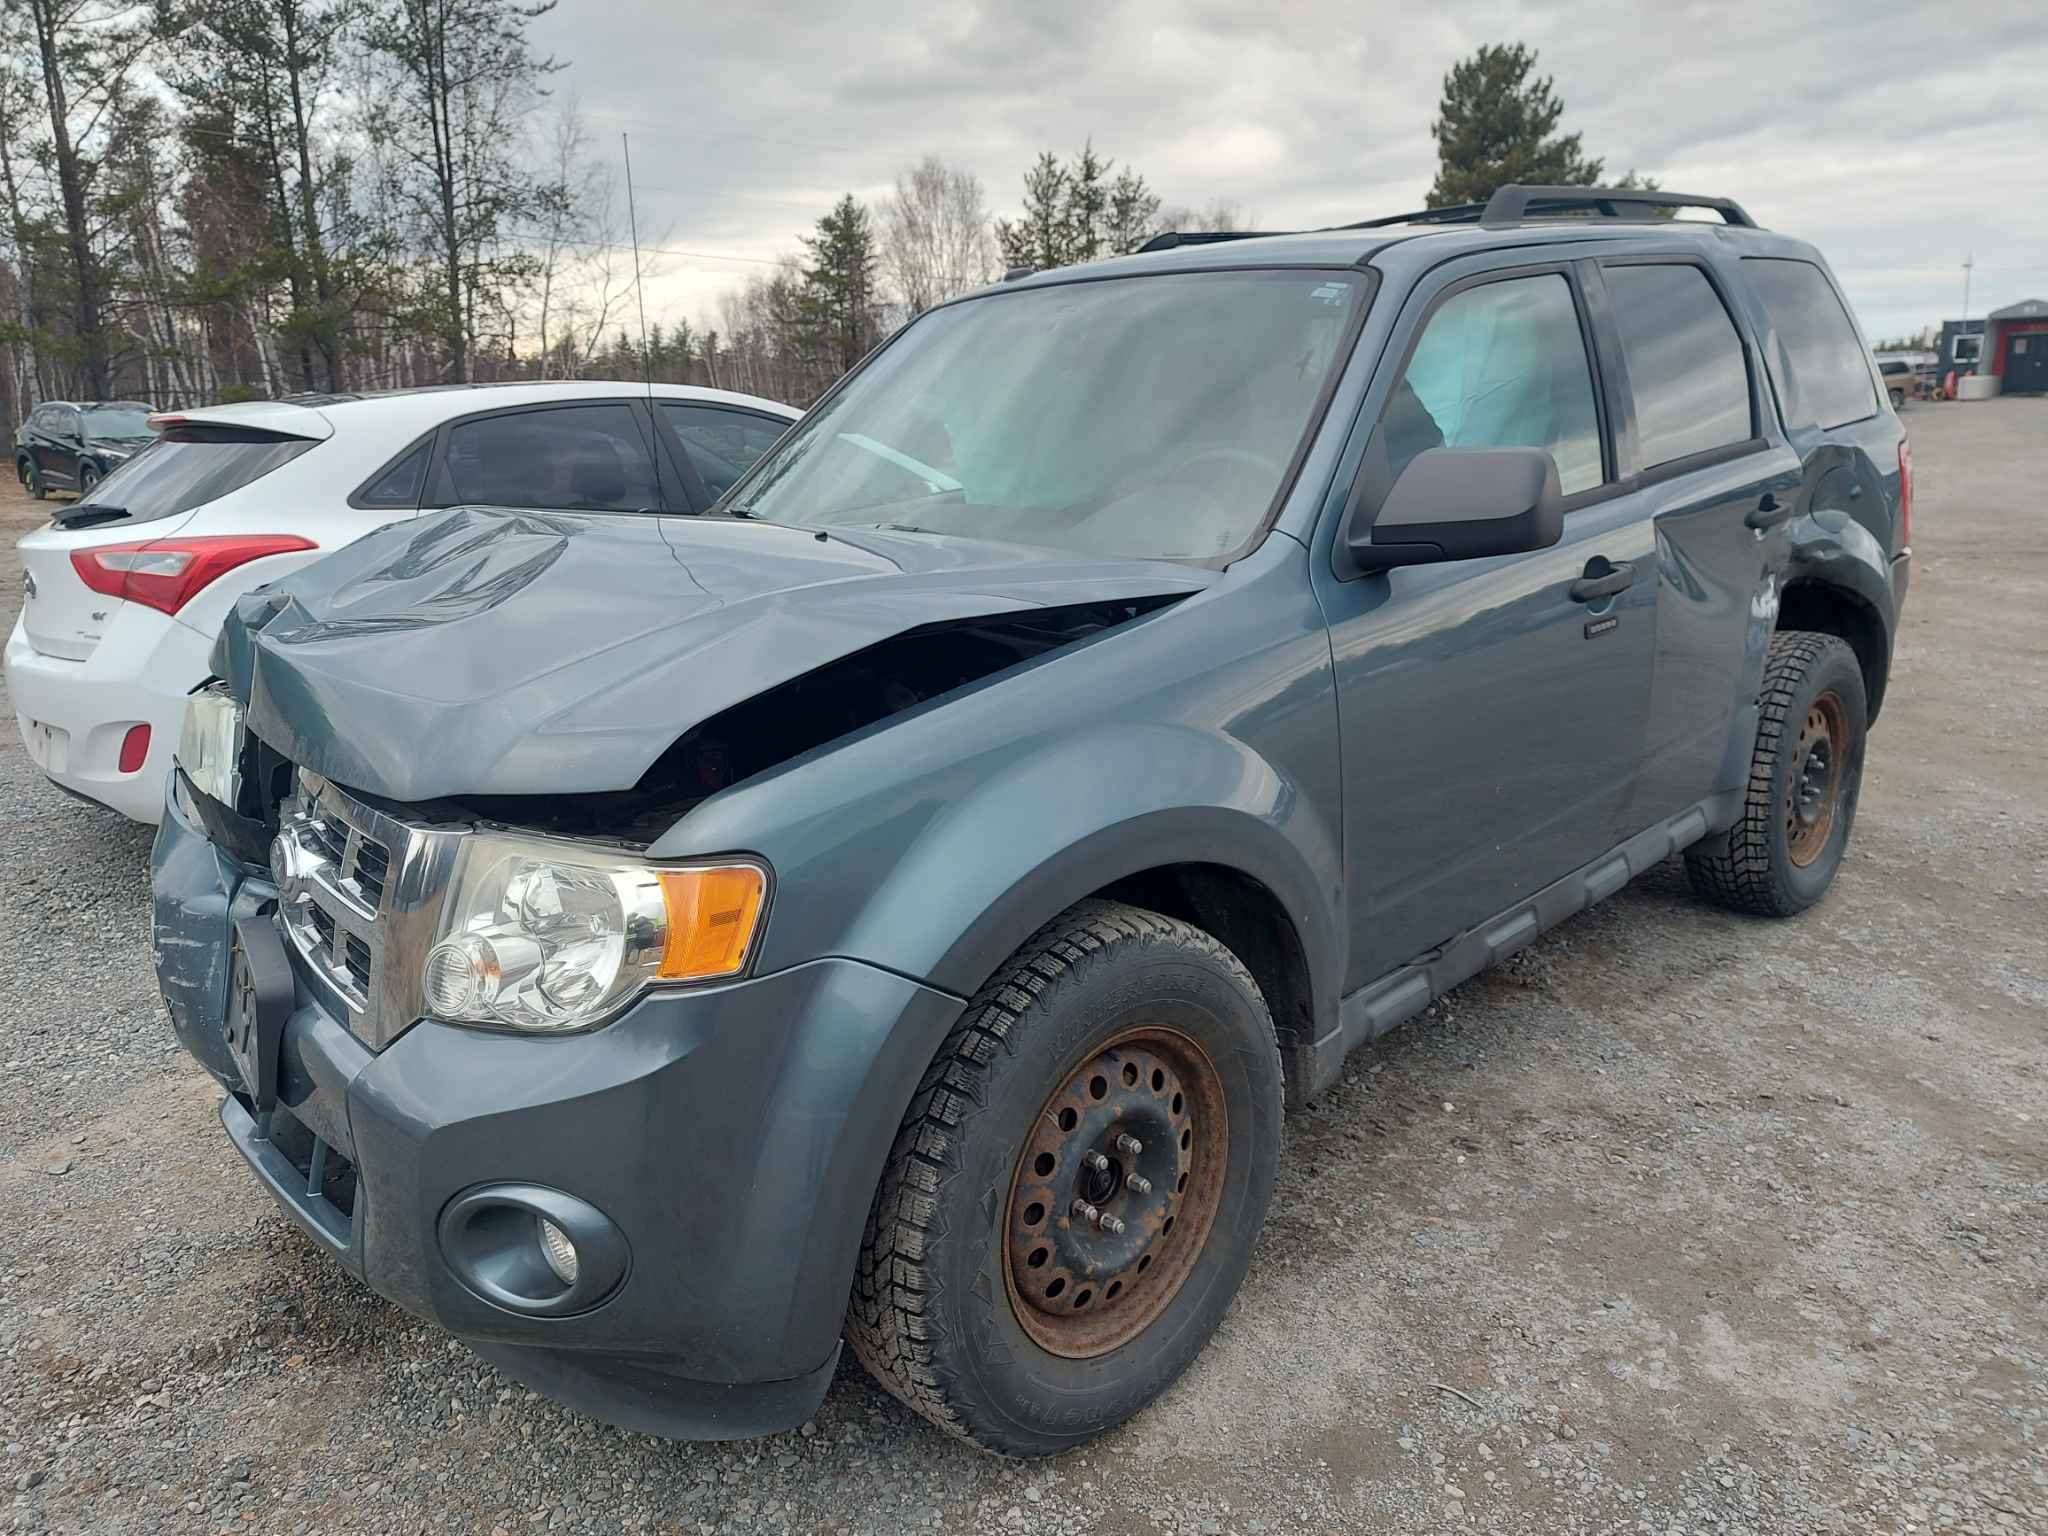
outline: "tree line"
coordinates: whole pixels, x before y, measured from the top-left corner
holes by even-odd
[[[1236,206],[1167,207],[1141,174],[1086,143],[1068,158],[1045,152],[1023,173],[1017,214],[996,218],[979,177],[933,156],[905,169],[872,208],[849,193],[822,214],[794,249],[695,320],[651,317],[641,341],[626,190],[558,76],[566,63],[537,50],[529,31],[554,0],[0,0],[0,415],[10,430],[39,400],[137,398],[165,407],[284,395],[525,378],[612,377],[716,385],[807,405],[897,325],[1014,267],[1049,268],[1133,250],[1160,231],[1243,228]],[[1485,48],[1446,77],[1433,205],[1479,196],[1502,180],[1596,180],[1602,168],[1556,127],[1563,108],[1525,48]],[[665,236],[651,231],[643,273],[659,276]]]

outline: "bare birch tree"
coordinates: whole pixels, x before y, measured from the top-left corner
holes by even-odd
[[[895,193],[880,203],[880,246],[884,281],[909,318],[1000,276],[1000,258],[982,184],[974,174],[930,156],[896,176]]]

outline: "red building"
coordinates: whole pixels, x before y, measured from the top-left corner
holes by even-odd
[[[2048,300],[2028,300],[1991,312],[1986,318],[1985,361],[1982,368],[2000,378],[2000,394],[2048,392]]]

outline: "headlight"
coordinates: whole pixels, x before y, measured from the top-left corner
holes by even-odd
[[[241,706],[225,689],[215,685],[189,695],[174,760],[182,768],[196,790],[233,809],[238,802],[242,720]]]
[[[427,1013],[439,1019],[534,1031],[587,1028],[649,984],[717,979],[739,974],[749,958],[766,897],[766,871],[752,863],[680,867],[662,866],[548,840],[482,833],[465,841],[445,906],[440,935],[424,962],[423,984]]]

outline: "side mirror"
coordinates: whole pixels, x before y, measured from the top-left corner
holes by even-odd
[[[1554,458],[1542,448],[1432,448],[1415,455],[1391,488],[1372,527],[1351,529],[1347,546],[1360,571],[1369,573],[1393,567],[1535,551],[1556,544],[1562,537],[1561,491]]]

